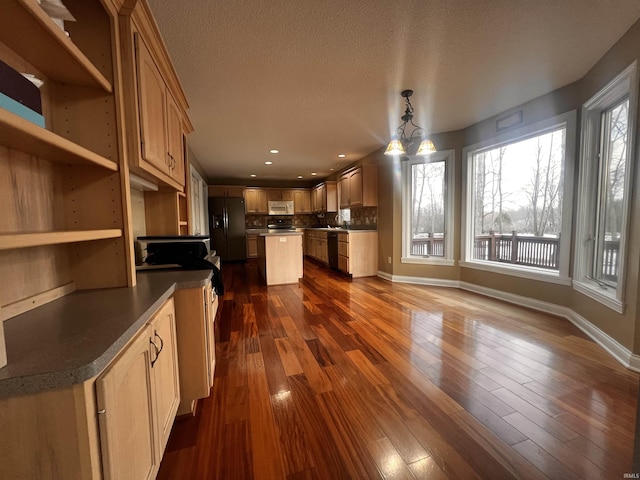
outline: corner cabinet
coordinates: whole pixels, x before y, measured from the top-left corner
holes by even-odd
[[[137,479],[154,479],[157,472],[179,404],[179,389],[176,338],[174,300],[170,298],[158,311],[149,323],[111,365],[96,379],[96,388],[104,478],[113,480],[126,478]]]
[[[11,433],[0,435],[0,479],[85,479],[90,480],[155,479],[179,403],[179,381],[177,357],[174,300],[170,297],[99,375],[82,383],[51,390],[0,399],[0,431]]]
[[[319,213],[336,212],[338,209],[337,194],[337,182],[333,181],[328,181],[320,184],[313,188],[311,194],[311,208],[314,213]]]
[[[340,175],[338,184],[341,209],[356,207],[372,207],[378,205],[377,170],[377,165],[366,164],[349,170]]]

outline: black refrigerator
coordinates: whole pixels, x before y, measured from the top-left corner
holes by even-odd
[[[215,250],[222,261],[246,261],[247,257],[246,246],[245,213],[245,206],[243,198],[230,197],[211,197],[209,200],[209,215],[211,243],[211,249]]]

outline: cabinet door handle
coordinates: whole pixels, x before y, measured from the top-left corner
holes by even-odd
[[[160,348],[158,352],[158,357],[162,351],[164,347],[164,342],[161,336],[154,330],[154,337],[157,337],[160,341]]]
[[[160,354],[161,348],[159,349],[158,347],[152,337],[152,339],[149,340],[151,345],[153,345],[155,353],[155,358],[151,360],[151,367],[153,368],[158,359]],[[154,333],[154,337],[156,335],[155,331]]]

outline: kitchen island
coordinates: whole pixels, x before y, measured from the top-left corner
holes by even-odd
[[[296,283],[303,275],[303,253],[302,240],[303,232],[293,231],[268,231],[260,234],[258,238],[258,261],[259,269],[263,278],[267,285],[278,285]]]

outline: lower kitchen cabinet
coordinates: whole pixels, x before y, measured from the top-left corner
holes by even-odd
[[[177,361],[174,301],[169,299],[106,368],[98,376],[81,383],[62,388],[0,399],[0,478],[5,479],[142,479],[155,478],[179,403],[179,383]]]
[[[338,269],[354,277],[375,276],[378,270],[378,235],[377,231],[354,231],[347,233],[338,233]]]
[[[305,232],[305,255],[315,259],[323,263],[328,264],[328,256],[327,233],[326,231],[320,231],[307,229]]]
[[[176,341],[174,299],[169,299],[157,312],[147,326],[121,354],[96,380],[97,403],[103,464],[104,479],[150,479],[155,478],[179,404],[179,388]]]
[[[198,399],[208,397],[214,379],[215,363],[215,319],[218,306],[218,296],[213,292],[210,282],[206,287],[179,289],[174,294],[176,305],[176,326],[178,342],[178,359],[180,370],[180,405],[178,411],[178,415],[189,414],[195,412],[195,404]]]
[[[258,258],[258,234],[247,234],[247,258]]]

